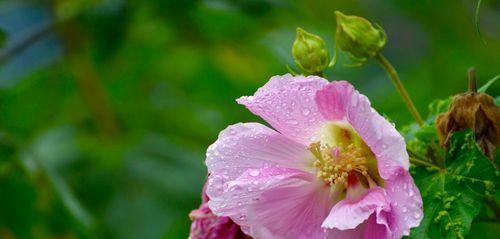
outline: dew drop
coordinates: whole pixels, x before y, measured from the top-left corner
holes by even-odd
[[[259,176],[260,172],[259,170],[253,169],[249,172],[250,175],[254,177]]]
[[[381,140],[382,138],[382,133],[380,129],[377,129],[376,132],[376,136],[377,140]]]
[[[408,211],[407,207],[403,206],[402,209],[403,214],[404,213]]]
[[[305,117],[306,116],[310,114],[310,110],[308,108],[304,108],[302,111],[302,113]]]
[[[293,125],[297,125],[299,122],[297,120],[293,119],[289,119],[285,122],[288,124]]]

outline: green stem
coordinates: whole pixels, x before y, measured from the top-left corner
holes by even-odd
[[[441,168],[431,163],[424,161],[421,160],[413,157],[410,157],[409,159],[411,163],[415,164],[416,165],[425,166],[423,167],[428,167],[441,170]]]
[[[414,164],[437,169],[442,169],[441,167],[431,162],[423,156],[416,152],[408,148],[407,149],[407,150],[410,155],[410,162],[414,163]]]
[[[387,59],[380,53],[378,53],[375,57],[375,58],[381,65],[387,73],[391,79],[396,88],[403,100],[406,104],[410,112],[420,126],[424,125],[424,120],[423,122],[422,118],[413,103],[402,83],[400,79],[396,70],[395,69]]]

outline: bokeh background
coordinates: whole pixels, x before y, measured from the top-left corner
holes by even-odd
[[[388,43],[383,52],[392,61],[420,111],[425,115],[430,101],[466,90],[467,67],[476,66],[480,85],[500,73],[500,1],[483,0],[479,16],[479,25],[484,41],[478,35],[474,19],[476,0],[356,0],[331,1],[237,0],[71,0],[36,1],[16,0],[0,0],[0,238],[10,239],[25,238],[121,238],[128,239],[187,238],[189,227],[188,213],[200,204],[200,191],[206,176],[204,161],[205,150],[217,137],[219,131],[236,122],[262,121],[234,102],[239,96],[252,94],[272,76],[286,73],[286,64],[296,69],[290,51],[297,26],[320,35],[328,42],[328,47],[333,56],[335,24],[334,10],[366,17],[382,25],[388,34]],[[338,66],[325,72],[329,80],[346,79],[370,98],[375,108],[396,123],[398,129],[411,121],[411,117],[384,72],[373,60],[361,68],[344,67],[350,61],[342,54]],[[499,233],[498,222],[473,224],[472,237],[481,238]],[[500,92],[499,83],[488,90],[495,96]]]

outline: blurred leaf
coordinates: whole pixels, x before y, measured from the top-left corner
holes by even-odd
[[[485,93],[491,85],[495,83],[500,77],[500,75],[498,75],[494,77],[488,81],[488,82],[478,89],[478,92],[483,93]]]
[[[55,13],[57,17],[60,21],[66,21],[76,17],[86,10],[101,2],[100,0],[79,0],[67,1],[61,0],[63,1],[55,1]]]
[[[471,228],[470,233],[468,238],[475,239],[498,239],[498,238],[500,231],[500,223],[496,222],[479,222],[471,224]]]
[[[481,151],[476,144],[473,133],[469,130],[454,133],[452,137],[449,151],[446,158],[447,166],[446,170],[433,170],[418,168],[415,174],[415,180],[421,192],[424,203],[424,218],[419,227],[412,229],[411,238],[417,238],[421,239],[432,238],[464,238],[469,232],[473,220],[478,214],[485,202],[487,197],[491,197],[498,179],[495,167],[492,163]]]
[[[4,46],[7,36],[7,35],[1,28],[0,30],[0,49]]]
[[[193,151],[172,142],[163,135],[153,134],[147,134],[137,147],[126,156],[125,166],[127,179],[126,184],[120,187],[120,191],[111,202],[107,212],[107,223],[118,232],[119,238],[132,239],[137,238],[152,239],[161,238],[164,233],[169,233],[173,230],[183,229],[173,233],[173,237],[187,234],[189,226],[188,214],[190,209],[195,207],[200,196],[201,189],[206,173],[202,165],[203,154],[201,152]]]
[[[37,211],[36,204],[37,194],[34,187],[28,179],[18,172],[5,177],[0,177],[0,225],[0,230],[7,228],[11,230],[11,233],[15,235],[19,238],[32,238],[31,229],[39,219],[39,215]]]
[[[429,106],[429,114],[428,119],[434,120],[438,115],[447,111],[448,111],[452,101],[452,97],[449,97],[445,99],[437,99],[430,103]]]
[[[475,11],[475,25],[477,32],[478,35],[481,40],[485,45],[486,43],[486,41],[485,41],[483,36],[481,32],[479,18],[480,9],[482,1],[483,0],[478,0],[477,3]]]
[[[59,165],[70,162],[77,154],[73,130],[69,127],[61,127],[49,131],[39,137],[30,148],[26,150],[22,153],[21,158],[31,174],[42,174],[48,179],[52,187],[64,205],[66,209],[83,228],[90,231],[93,225],[93,220],[90,214],[85,210],[69,187],[64,179],[57,170]]]

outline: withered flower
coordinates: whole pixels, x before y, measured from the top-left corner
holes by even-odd
[[[495,155],[495,149],[499,146],[500,140],[500,107],[495,105],[493,97],[485,93],[480,93],[476,91],[475,83],[474,70],[469,70],[469,92],[467,92],[454,96],[449,111],[442,114],[437,118],[436,124],[441,145],[447,148],[449,139],[452,132],[458,131],[464,129],[469,128],[474,131],[476,140],[479,146],[487,157],[493,160]]]

